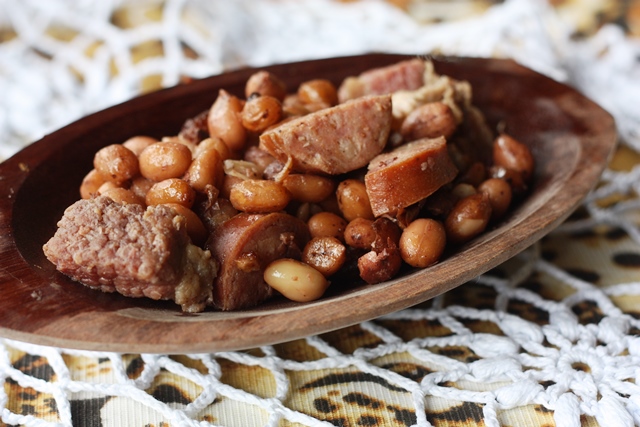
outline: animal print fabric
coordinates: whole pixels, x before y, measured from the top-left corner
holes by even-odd
[[[135,427],[222,426],[226,427],[377,426],[491,427],[542,426],[640,426],[640,204],[638,200],[640,127],[620,102],[609,105],[620,121],[622,139],[619,148],[596,189],[569,220],[537,244],[492,271],[421,305],[333,332],[247,351],[192,355],[116,354],[53,348],[6,340],[0,340],[0,426],[130,426]],[[242,46],[241,34],[197,28],[196,12],[211,13],[213,3],[181,1],[42,2],[0,0],[0,60],[0,72],[2,153],[6,156],[39,135],[95,108],[178,82],[187,62],[193,76],[212,74],[243,63],[258,64],[285,58],[282,52],[225,51],[223,45]],[[561,78],[565,66],[537,46],[521,41],[516,51],[509,43],[538,29],[529,21],[510,24],[503,17],[531,17],[534,2],[520,1],[353,0],[288,3],[259,1],[262,15],[270,10],[302,14],[318,31],[335,29],[310,15],[326,17],[333,6],[352,19],[362,14],[371,24],[413,23],[419,27],[403,27],[407,37],[412,29],[480,19],[468,27],[472,33],[482,22],[488,39],[499,22],[502,38],[492,38],[491,55],[527,55],[539,69]],[[604,1],[554,0],[552,13],[571,28],[570,39],[602,42],[602,29],[631,40],[638,35],[639,1]],[[67,70],[74,52],[61,49],[66,43],[89,57]],[[193,25],[171,33],[171,23],[182,17]],[[29,124],[8,113],[10,99],[12,111],[31,112]],[[56,77],[47,85],[47,76],[33,70],[46,64]],[[599,52],[601,59],[617,52],[613,44]],[[172,55],[174,68],[163,67],[162,58]],[[118,50],[123,40],[133,40],[125,52]],[[443,30],[452,35],[462,27],[443,26]],[[354,48],[364,50],[380,45],[362,43]],[[480,42],[472,46],[481,54],[488,54]],[[101,71],[74,82],[78,74]],[[318,46],[318,56],[333,53]],[[450,43],[448,52],[462,47]],[[615,99],[612,92],[602,102]]]

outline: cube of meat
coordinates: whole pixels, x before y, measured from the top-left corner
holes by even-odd
[[[89,287],[108,292],[117,292],[128,297],[146,297],[156,300],[174,300],[185,312],[199,312],[212,302],[212,286],[218,270],[218,265],[209,252],[192,244],[187,234],[185,219],[170,208],[162,205],[150,206],[145,210],[141,205],[116,203],[103,195],[96,198],[78,201],[66,209],[55,234],[43,247],[46,256],[60,272]]]

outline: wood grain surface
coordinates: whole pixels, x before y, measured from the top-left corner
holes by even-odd
[[[78,188],[83,176],[91,169],[93,155],[99,148],[141,133],[157,137],[177,134],[184,120],[210,107],[220,87],[240,96],[252,69],[238,70],[146,95],[81,119],[37,141],[0,165],[0,336],[44,345],[91,350],[154,353],[186,353],[234,350],[286,341],[351,325],[420,303],[476,277],[525,249],[561,223],[577,206],[598,181],[617,141],[613,117],[576,91],[508,60],[468,58],[434,58],[437,72],[472,82],[475,103],[493,123],[530,146],[537,163],[534,188],[530,196],[499,225],[430,268],[405,272],[397,279],[374,286],[337,281],[321,300],[304,304],[275,299],[255,309],[228,313],[212,311],[185,315],[175,304],[102,293],[88,289],[58,273],[43,255],[42,246],[53,234],[64,209],[78,199]],[[389,64],[408,57],[399,55],[375,54],[361,56],[326,59],[265,67],[285,80],[290,91],[309,78],[327,78],[336,83],[370,68]]]

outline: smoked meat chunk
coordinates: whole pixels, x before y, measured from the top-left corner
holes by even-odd
[[[392,151],[381,154],[372,160],[365,176],[365,183],[374,215],[378,217],[385,214],[393,216],[402,209],[410,206],[429,196],[442,186],[452,181],[458,173],[457,169],[449,157],[447,146],[444,136],[432,139],[426,138],[408,143],[397,148]]]
[[[157,300],[173,300],[187,312],[200,312],[211,302],[213,281],[217,272],[217,264],[211,257],[210,253],[192,244],[187,234],[185,219],[170,208],[161,205],[145,208],[136,204],[120,204],[103,195],[96,198],[79,200],[66,209],[55,234],[43,247],[46,256],[60,272],[89,287],[108,292],[117,292],[128,297],[145,297]]]
[[[284,164],[291,159],[293,170],[300,172],[317,173],[333,175],[345,173],[367,165],[372,158],[381,153],[387,142],[391,127],[391,99],[390,95],[364,97],[291,120],[261,134],[259,146]]]
[[[207,245],[213,255],[220,263],[220,272],[214,284],[214,303],[217,308],[227,311],[253,307],[269,298],[275,291],[263,280],[264,269],[274,260],[285,257],[300,259],[302,249],[310,238],[307,225],[297,218],[285,213],[279,213],[253,214],[241,213],[228,220],[210,236]]]

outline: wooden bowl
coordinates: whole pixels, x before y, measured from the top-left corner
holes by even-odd
[[[536,160],[535,183],[530,195],[496,228],[479,237],[431,268],[408,272],[395,280],[375,285],[333,282],[330,292],[318,301],[301,304],[275,299],[255,309],[235,312],[208,311],[200,314],[184,314],[172,303],[130,298],[91,290],[58,273],[43,255],[42,246],[53,234],[65,208],[79,198],[78,187],[83,177],[92,167],[93,154],[101,147],[141,134],[159,137],[177,134],[184,120],[210,107],[220,87],[241,96],[251,69],[235,71],[146,95],[81,119],[37,141],[0,165],[0,335],[6,338],[59,347],[119,352],[186,353],[236,350],[291,340],[340,328],[415,305],[462,284],[496,266],[532,244],[562,222],[597,183],[616,142],[615,124],[608,113],[573,89],[507,60],[466,58],[434,58],[437,72],[472,82],[475,102],[493,124],[500,123],[508,133],[530,146]],[[294,90],[303,81],[312,78],[326,78],[338,83],[348,76],[408,58],[400,55],[376,54],[309,61],[268,67]]]

